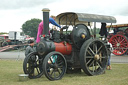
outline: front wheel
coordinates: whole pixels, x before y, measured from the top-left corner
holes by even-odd
[[[23,66],[23,70],[25,74],[29,74],[29,78],[32,79],[38,78],[42,76],[43,74],[42,63],[43,59],[39,57],[38,53],[37,52],[33,52],[29,54],[28,53],[28,57],[27,55],[25,59],[24,58]]]
[[[51,53],[47,54],[43,62],[43,68],[45,76],[50,80],[53,81],[53,80],[57,80],[61,79],[64,75],[66,71],[67,67],[67,65],[66,61],[64,57],[61,53],[57,52],[53,51],[55,52],[49,52]]]

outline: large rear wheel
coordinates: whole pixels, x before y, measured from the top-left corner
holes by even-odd
[[[90,39],[86,41],[85,42],[82,46],[80,50],[80,63],[83,70],[87,75],[92,75],[90,76],[95,75],[97,75],[102,74],[105,70],[107,65],[108,55],[107,57],[108,53],[107,55],[108,52],[106,47],[102,41],[94,39],[92,39],[94,40]]]
[[[128,41],[127,37],[126,37],[123,35],[115,34],[117,35],[113,35],[109,40],[109,41],[112,45],[113,49],[113,54],[118,55],[122,55],[126,53],[127,51],[128,45]]]

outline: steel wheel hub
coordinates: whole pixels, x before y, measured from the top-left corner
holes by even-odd
[[[99,60],[100,58],[101,57],[97,54],[95,54],[94,58],[95,60]]]
[[[117,43],[116,46],[119,47],[120,45],[120,43]]]

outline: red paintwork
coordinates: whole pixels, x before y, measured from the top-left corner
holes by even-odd
[[[54,43],[55,45],[55,51],[62,53],[64,55],[70,55],[72,51],[72,45],[68,43],[67,42],[64,46],[64,42],[59,42],[61,43]]]
[[[8,34],[4,34],[0,35],[0,37],[4,39],[8,39]]]
[[[118,55],[122,55],[126,53],[127,52],[128,44],[127,37],[123,36],[125,35],[115,34],[117,35],[113,35],[109,40],[109,41],[112,45],[114,49],[113,52],[113,54]]]

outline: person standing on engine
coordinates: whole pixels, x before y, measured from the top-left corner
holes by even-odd
[[[43,21],[39,24],[38,29],[37,37],[36,42],[37,43],[41,42],[40,41],[40,35],[42,35],[43,31]],[[50,16],[49,20],[49,24],[50,23],[60,28],[62,27],[56,23],[55,20],[56,17],[54,16]]]

